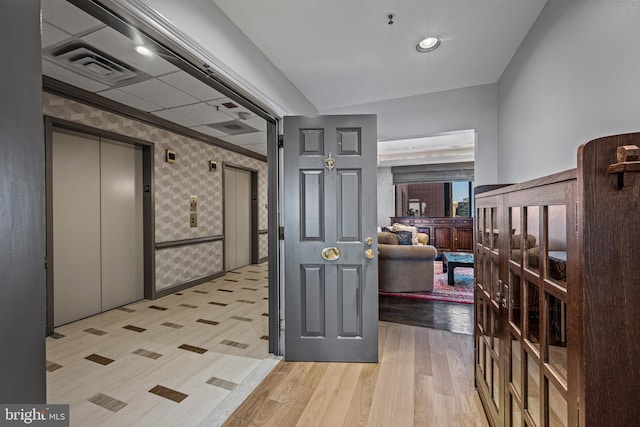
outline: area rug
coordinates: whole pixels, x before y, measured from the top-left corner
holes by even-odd
[[[449,286],[448,283],[447,273],[443,273],[442,261],[435,261],[434,268],[434,287],[432,291],[418,292],[408,292],[396,293],[379,291],[380,295],[408,298],[433,300],[469,304],[474,304],[474,272],[473,268],[465,267],[456,267],[454,276],[455,286]]]

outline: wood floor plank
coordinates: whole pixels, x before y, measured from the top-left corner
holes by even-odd
[[[344,419],[352,396],[362,369],[363,364],[351,363],[332,363],[328,368],[325,374],[311,397],[312,405],[307,405],[300,417],[296,425],[301,426],[317,426],[340,425]]]
[[[473,386],[473,345],[471,336],[410,326],[380,322],[380,358],[378,364],[362,364],[283,362],[263,381],[247,400],[227,421],[224,426],[359,426],[471,426],[484,427],[488,426],[478,395]]]
[[[380,363],[368,363],[363,367],[359,380],[350,403],[349,408],[344,421],[343,426],[347,427],[354,426],[363,426],[367,425],[368,421],[379,372]],[[379,325],[379,360],[383,360],[387,334],[389,324],[382,322]]]
[[[414,399],[414,426],[435,426],[437,421],[436,417],[437,411],[434,388],[433,381],[433,377],[429,375],[422,375],[418,374],[415,379],[414,388],[415,392]]]
[[[389,329],[377,383],[368,424],[377,426],[394,425],[402,425],[405,417],[413,418],[413,399],[415,336],[415,328],[402,325],[392,325]]]

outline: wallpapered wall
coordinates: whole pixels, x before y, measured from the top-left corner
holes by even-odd
[[[50,116],[121,134],[154,143],[155,149],[154,191],[155,201],[155,243],[222,235],[224,222],[222,196],[222,173],[220,165],[217,172],[209,172],[208,160],[218,161],[218,166],[225,162],[258,170],[258,229],[263,230],[268,228],[267,193],[267,163],[137,121],[71,100],[43,92],[43,114]],[[193,245],[155,250],[156,289],[162,289],[223,271],[223,241],[217,241]],[[197,195],[198,228],[189,227],[189,199],[191,195]],[[261,234],[259,238],[259,255],[261,259],[268,256],[268,234]],[[176,163],[170,164],[165,162],[165,149],[173,149],[176,153]]]

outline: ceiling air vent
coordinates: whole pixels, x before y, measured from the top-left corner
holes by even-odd
[[[241,121],[237,120],[232,120],[234,121],[229,121],[217,123],[208,124],[207,126],[230,135],[234,135],[245,134],[249,133],[258,132],[258,130],[252,127]]]
[[[54,61],[59,65],[88,77],[106,84],[110,86],[118,86],[124,84],[128,84],[149,78],[150,76],[118,60],[94,47],[82,42],[75,41],[70,43],[56,48],[48,52],[45,52],[45,56]]]

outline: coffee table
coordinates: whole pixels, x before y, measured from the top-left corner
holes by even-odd
[[[448,272],[448,286],[455,286],[454,273],[454,269],[457,267],[474,267],[474,254],[466,252],[443,252],[442,256],[443,264],[443,272]]]

